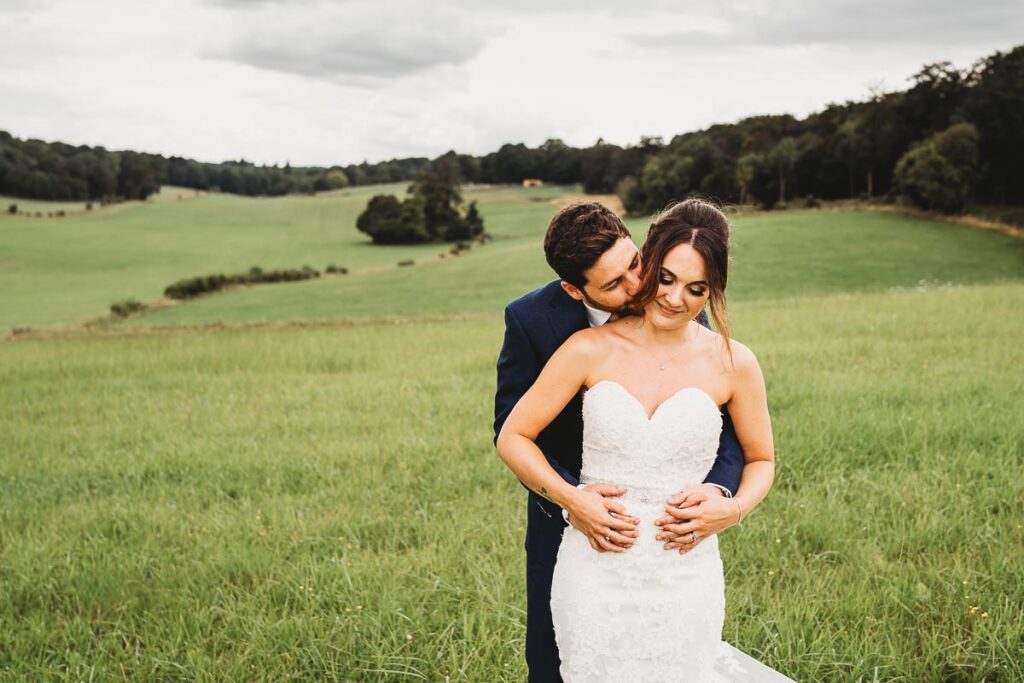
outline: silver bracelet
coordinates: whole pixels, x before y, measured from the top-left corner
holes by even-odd
[[[568,515],[568,511],[562,507],[561,511],[562,517],[565,523],[569,525]],[[582,483],[578,483],[576,487],[578,489],[582,489],[587,485]]]

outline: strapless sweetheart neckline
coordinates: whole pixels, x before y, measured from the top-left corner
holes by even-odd
[[[706,391],[699,387],[695,386],[690,386],[682,387],[657,405],[652,413],[648,415],[646,407],[640,399],[633,394],[622,384],[614,380],[606,379],[602,379],[587,389],[584,395],[584,401],[587,395],[597,387],[603,384],[608,384],[616,386],[636,404],[641,410],[645,416],[648,422],[653,422],[655,418],[663,407],[687,391],[695,391],[702,395],[720,412],[721,408],[713,398]]]

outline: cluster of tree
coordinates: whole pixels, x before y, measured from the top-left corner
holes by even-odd
[[[997,53],[962,71],[945,62],[926,66],[915,75],[912,86],[904,92],[877,93],[865,101],[833,105],[800,121],[790,116],[761,116],[678,136],[645,161],[640,172],[621,178],[617,189],[628,211],[642,213],[658,210],[670,201],[694,194],[710,195],[729,201],[770,206],[808,195],[824,198],[864,197],[905,197],[923,208],[952,212],[962,211],[970,200],[998,204],[1024,205],[1024,45],[1006,53]]]
[[[15,139],[0,131],[0,194],[46,199],[142,198],[164,183],[248,195],[273,195],[334,189],[347,186],[409,181],[449,165],[465,182],[518,183],[529,177],[555,183],[582,183],[586,193],[619,193],[629,212],[644,213],[657,210],[672,200],[699,193],[734,202],[762,204],[767,207],[809,195],[824,198],[905,196],[924,207],[956,212],[970,199],[993,204],[1024,205],[1024,45],[1005,53],[997,52],[964,71],[944,62],[923,67],[905,92],[875,93],[864,101],[834,104],[801,120],[790,116],[758,116],[677,136],[667,143],[659,138],[642,138],[637,145],[619,146],[599,140],[589,148],[574,148],[554,138],[535,148],[512,143],[482,157],[449,152],[434,160],[410,158],[327,168],[259,166],[244,161],[209,164],[187,159]],[[431,239],[462,230],[451,217],[451,202],[417,204],[415,196],[408,204],[380,198],[373,208],[403,239]],[[944,185],[951,181],[959,185],[943,198],[921,188]],[[974,134],[968,134],[962,124],[972,124]]]
[[[978,176],[979,149],[979,136],[976,126],[968,123],[959,123],[920,142],[900,158],[894,170],[894,186],[899,194],[907,197],[919,206],[948,213],[962,212],[967,203]]]
[[[39,199],[68,200],[108,200],[118,197],[133,199],[144,198],[159,189],[159,178],[144,155],[133,152],[110,152],[100,147],[73,146],[60,143],[48,143],[38,140],[19,140],[0,130],[0,194]]]
[[[357,218],[357,228],[369,236],[375,244],[411,244],[435,241],[455,241],[475,238],[484,234],[484,225],[475,201],[470,203],[464,213],[462,208],[463,200],[460,190],[462,179],[459,164],[456,159],[442,158],[429,169],[421,172],[409,188],[410,196],[401,201],[393,195],[377,195],[372,197],[363,213]]]

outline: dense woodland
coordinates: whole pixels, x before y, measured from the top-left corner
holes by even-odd
[[[906,198],[925,208],[957,213],[973,202],[1024,206],[1024,44],[1006,53],[996,53],[963,70],[941,62],[921,68],[906,91],[874,94],[863,101],[834,104],[801,120],[788,115],[757,116],[664,140],[650,137],[625,147],[599,141],[589,148],[575,148],[553,139],[533,149],[522,144],[505,144],[497,151],[480,157],[450,152],[434,160],[413,158],[331,167],[256,166],[243,160],[215,164],[174,157],[19,139],[0,131],[0,194],[40,199],[105,200],[145,198],[164,184],[250,195],[277,195],[413,179],[445,159],[455,163],[463,182],[518,183],[529,177],[555,183],[582,183],[587,192],[620,194],[629,212],[644,213],[691,194],[704,194],[729,202],[756,203],[769,208],[801,198]]]

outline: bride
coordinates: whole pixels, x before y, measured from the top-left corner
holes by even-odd
[[[617,515],[600,494],[569,485],[552,469],[535,443],[537,436],[582,389],[584,430],[581,484],[610,483],[626,489],[620,500],[639,524],[634,532],[602,527],[589,536],[571,526],[566,529],[558,553],[551,589],[551,608],[563,679],[571,683],[586,681],[695,681],[730,680],[727,663],[752,667],[733,680],[787,680],[780,675],[720,642],[724,615],[724,576],[716,536],[692,547],[665,544],[660,525],[677,521],[666,515],[666,501],[685,484],[702,482],[715,460],[722,422],[720,408],[727,405],[746,460],[735,502],[737,520],[745,518],[766,496],[774,479],[774,447],[763,376],[753,352],[730,337],[725,308],[729,237],[729,221],[715,206],[700,200],[687,200],[665,211],[651,227],[642,252],[644,279],[635,301],[638,314],[576,333],[554,354],[505,422],[497,442],[499,455],[527,487],[573,514],[601,505],[611,521]],[[707,303],[719,332],[710,331],[694,320]],[[698,539],[699,530],[669,525],[666,529]],[[619,545],[606,553],[600,537]]]

